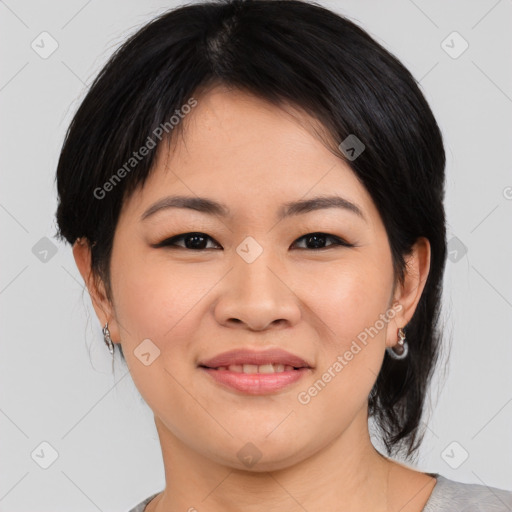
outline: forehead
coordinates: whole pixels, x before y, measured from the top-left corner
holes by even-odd
[[[377,214],[371,198],[350,167],[326,146],[330,137],[320,123],[303,112],[289,106],[281,108],[253,95],[240,91],[219,87],[197,97],[197,106],[182,121],[184,130],[172,139],[171,145],[161,142],[153,171],[142,189],[137,190],[126,206],[130,213],[140,213],[151,203],[169,194],[208,197],[228,205],[230,210],[242,216],[260,214],[285,202],[321,195],[337,194],[359,205],[370,220]]]

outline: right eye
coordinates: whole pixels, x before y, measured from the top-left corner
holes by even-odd
[[[174,236],[166,239],[152,246],[156,248],[163,247],[177,248],[180,247],[185,249],[196,250],[212,249],[204,246],[206,245],[208,240],[212,241],[219,247],[221,246],[212,238],[204,233],[198,232],[191,232]],[[184,245],[177,244],[177,242],[183,240]]]

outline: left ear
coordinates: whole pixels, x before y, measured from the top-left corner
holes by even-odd
[[[430,244],[427,238],[423,237],[419,237],[413,246],[411,254],[405,257],[406,266],[403,286],[398,282],[394,297],[393,304],[399,303],[402,307],[396,314],[391,323],[393,327],[389,329],[387,334],[386,345],[390,347],[396,345],[398,338],[398,328],[404,328],[413,316],[421,296],[429,273],[431,252]]]

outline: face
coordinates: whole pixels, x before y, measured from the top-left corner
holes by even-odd
[[[266,471],[294,464],[325,447],[343,433],[357,416],[366,413],[368,395],[380,370],[386,346],[397,342],[397,328],[408,322],[404,316],[415,304],[401,310],[393,291],[394,280],[391,255],[386,232],[372,199],[346,163],[327,149],[310,128],[315,121],[297,117],[248,94],[218,88],[201,97],[186,121],[185,135],[176,139],[171,151],[161,150],[152,176],[124,204],[115,233],[111,263],[112,306],[110,322],[113,341],[120,341],[136,387],[153,411],[166,440],[217,463],[242,468],[245,463],[239,449],[262,454],[261,462],[253,469]],[[224,205],[225,212],[199,207],[195,209],[170,204],[169,197],[204,198]],[[304,208],[288,204],[320,197],[339,197],[347,202],[313,203]]]

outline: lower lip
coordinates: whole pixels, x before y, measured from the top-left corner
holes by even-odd
[[[208,368],[200,367],[200,369],[206,372],[214,379],[221,384],[228,387],[248,394],[257,395],[261,395],[279,391],[296,382],[304,376],[311,369],[307,368],[302,368],[294,370],[268,374],[262,373],[248,374],[224,370],[219,370]]]

